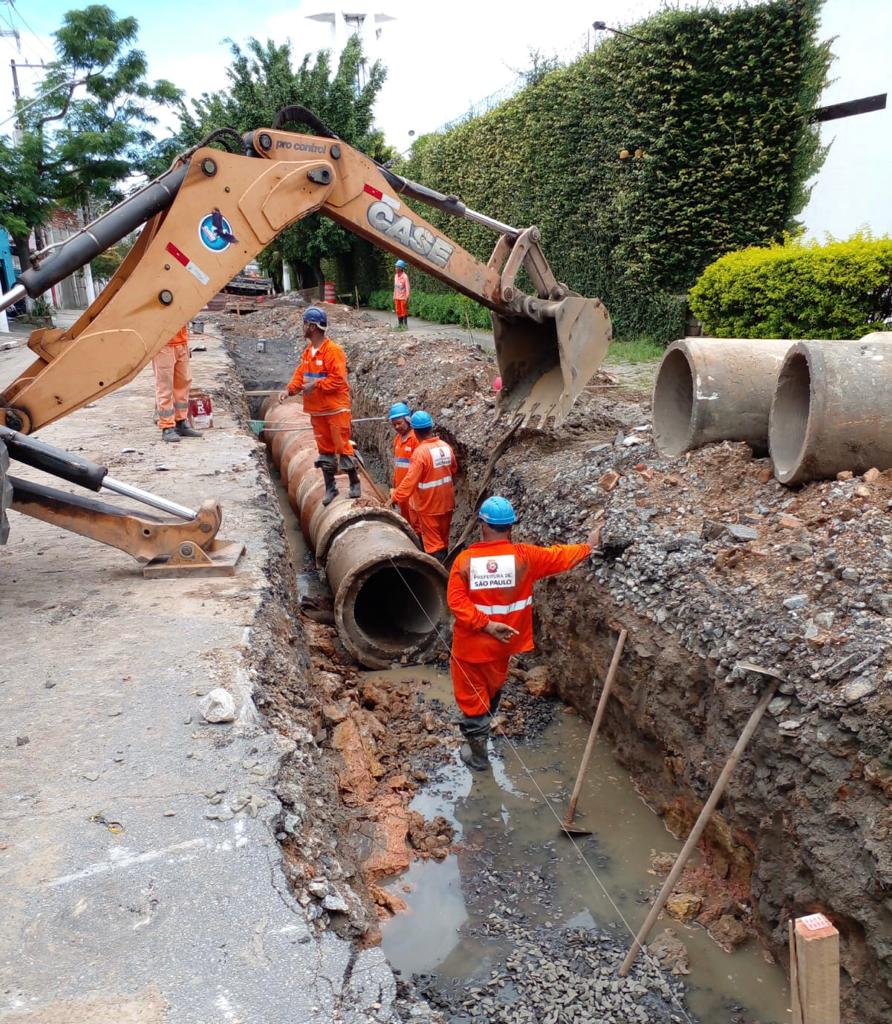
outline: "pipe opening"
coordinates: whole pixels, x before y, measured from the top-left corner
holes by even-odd
[[[788,482],[799,468],[805,448],[811,401],[811,378],[809,362],[803,353],[792,353],[785,362],[778,379],[770,418],[770,448],[776,474],[781,481]]]
[[[385,651],[402,652],[409,646],[413,646],[428,637],[442,618],[442,580],[428,571],[406,565],[396,566],[386,563],[375,568],[361,581],[356,589],[352,617],[356,627],[375,647]]]
[[[683,350],[679,348],[667,353],[661,364],[655,385],[653,403],[653,420],[655,441],[660,452],[669,457],[677,456],[687,450],[691,443],[693,432],[694,379],[689,361]]]

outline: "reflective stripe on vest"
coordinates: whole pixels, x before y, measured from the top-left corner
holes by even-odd
[[[498,615],[508,614],[523,610],[525,608],[532,605],[532,595],[523,600],[506,605],[483,605],[475,604],[474,607],[483,614]]]
[[[422,489],[424,490],[433,488],[452,483],[452,478],[451,475],[440,479],[428,482],[419,482],[417,485],[418,489]]]
[[[303,375],[307,378],[318,379],[325,378],[328,376],[327,372],[308,372]]]
[[[395,466],[400,467],[408,467],[410,464],[410,459],[402,457],[397,457],[394,462]]]

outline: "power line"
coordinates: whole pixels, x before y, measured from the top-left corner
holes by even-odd
[[[34,39],[38,46],[43,48],[50,56],[51,60],[56,60],[56,55],[48,45],[47,43],[42,40],[24,17],[16,5],[14,0],[2,0],[10,7],[10,13],[15,12],[21,22]]]

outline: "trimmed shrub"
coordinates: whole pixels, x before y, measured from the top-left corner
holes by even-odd
[[[705,333],[721,337],[810,338],[855,338],[884,328],[884,319],[892,315],[892,239],[856,236],[849,240],[825,243],[793,241],[767,248],[749,248],[725,255],[707,267],[690,292],[690,307],[702,324]]]

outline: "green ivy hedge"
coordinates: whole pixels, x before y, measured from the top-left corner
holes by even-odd
[[[420,137],[400,171],[409,177],[465,201],[471,207],[512,225],[541,227],[544,250],[558,278],[582,294],[605,300],[619,337],[649,336],[669,342],[684,331],[684,294],[707,265],[724,252],[780,239],[808,200],[807,182],[824,158],[817,130],[806,113],[815,107],[826,80],[830,56],[828,45],[817,42],[819,0],[777,0],[723,11],[717,9],[665,11],[629,29],[641,42],[615,35],[572,64],[548,74],[496,108],[445,133]],[[488,258],[496,238],[483,227],[419,206],[424,216],[482,260]]]
[[[767,248],[749,248],[723,256],[706,269],[690,292],[690,306],[708,334],[725,337],[804,338],[857,338],[884,327],[883,319],[892,315],[892,239],[857,236],[849,240],[823,244],[792,241]]]
[[[410,293],[409,314],[433,322],[445,324],[452,324],[487,330],[491,330],[491,322],[489,310],[464,296],[455,292],[441,293],[418,292],[414,290]],[[370,293],[368,304],[371,308],[383,310],[393,310],[392,289],[380,289]]]

